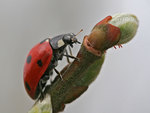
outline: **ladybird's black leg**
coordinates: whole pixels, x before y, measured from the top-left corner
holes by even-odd
[[[68,48],[71,56],[73,56],[72,53],[71,47],[69,45]]]
[[[50,84],[51,84],[53,80],[52,81],[52,76],[50,76]]]
[[[39,87],[40,93],[41,94],[40,99],[43,100],[44,98],[43,88],[47,82],[48,79],[49,81],[49,75],[45,74],[47,75],[42,75],[44,76],[40,79],[39,83]]]
[[[69,55],[62,55],[73,59],[80,61],[79,60],[79,58]]]
[[[54,67],[54,71],[59,75],[62,80],[63,80],[62,76],[59,71],[55,68]]]
[[[52,83],[52,79],[53,71],[50,71],[49,75],[50,77],[50,85]]]
[[[43,90],[42,86],[42,82],[40,78],[39,84],[39,88],[41,96],[40,94],[40,100],[43,100],[44,99],[44,95],[42,90]]]
[[[70,64],[71,63],[69,59],[69,57],[65,57],[67,58],[67,62]],[[66,55],[68,55],[68,53],[67,49],[65,49]]]
[[[45,76],[41,79],[41,83],[44,84],[48,81],[46,80],[49,80],[49,75],[43,75]]]

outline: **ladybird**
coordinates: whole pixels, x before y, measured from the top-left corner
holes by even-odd
[[[75,34],[71,33],[67,33],[69,34],[65,34],[59,35],[53,38],[48,38],[35,45],[29,52],[26,59],[24,66],[23,74],[24,84],[26,90],[29,96],[34,100],[38,98],[41,93],[42,98],[43,97],[43,93],[42,92],[44,88],[46,85],[47,81],[53,73],[53,70],[58,74],[60,75],[58,71],[57,71],[55,67],[58,65],[58,60],[62,60],[63,56],[66,56],[72,58],[77,59],[77,58],[67,54],[67,52],[65,55],[66,49],[66,47],[69,46],[73,47],[73,44],[76,43],[80,43],[77,39]]]

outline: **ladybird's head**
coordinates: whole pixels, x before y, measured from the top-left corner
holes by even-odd
[[[64,38],[63,36],[63,41],[64,41],[66,45],[70,45],[72,48],[74,43],[79,43],[80,45],[80,43],[77,39],[75,34],[73,33],[67,33],[69,34],[65,34]]]

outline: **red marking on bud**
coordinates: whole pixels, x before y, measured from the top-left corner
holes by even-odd
[[[117,46],[120,48],[124,47],[120,44]]]
[[[103,19],[103,20],[96,24],[97,25],[104,24],[109,23],[107,22],[113,18],[111,16],[107,16],[107,17]]]
[[[120,37],[119,39],[120,35],[120,29],[117,27],[113,25],[109,24],[108,23],[108,28],[109,28],[107,32],[107,38],[110,42],[114,42],[119,41]]]
[[[120,38],[120,29],[117,27],[113,25],[108,23],[108,21],[112,19],[112,17],[111,16],[107,16],[107,17],[103,19],[103,20],[96,24],[92,30],[92,32],[87,36],[86,37],[87,41],[85,41],[86,43],[87,49],[88,47],[89,51],[95,51],[93,52],[99,56],[102,54],[97,51],[99,51],[103,53],[104,53],[104,51],[111,47],[115,45],[119,42]]]
[[[89,40],[88,42],[88,37],[90,37],[86,35],[84,38],[83,44],[89,52],[90,52],[98,56],[101,56],[102,54],[100,50],[95,49],[91,43],[90,42]]]
[[[116,46],[112,46],[116,49],[117,49]]]

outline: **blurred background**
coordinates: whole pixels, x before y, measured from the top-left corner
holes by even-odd
[[[48,37],[52,37],[62,33],[74,32],[75,33],[79,32],[82,27],[84,31],[78,35],[80,41],[82,41],[84,36],[85,35],[89,34],[94,25],[108,15],[113,15],[117,13],[130,13],[134,14],[138,17],[140,24],[137,34],[133,40],[127,44],[123,45],[123,48],[115,50],[114,48],[109,49],[107,52],[106,58],[100,74],[96,80],[82,96],[72,103],[67,105],[63,113],[150,113],[150,51],[150,34],[149,30],[150,20],[149,21],[150,4],[150,0],[0,0],[0,113],[26,113],[34,103],[26,93],[23,82],[23,68],[26,56],[29,51],[35,44]],[[66,62],[65,58],[56,69],[61,70]],[[76,45],[73,49],[73,52],[75,56],[81,45]]]

